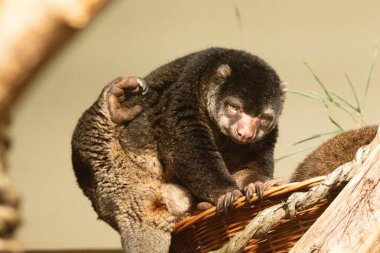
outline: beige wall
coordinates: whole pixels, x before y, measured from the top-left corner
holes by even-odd
[[[294,89],[318,89],[317,84],[302,62],[307,61],[331,88],[353,99],[345,82],[344,73],[349,73],[353,82],[362,90],[373,52],[380,39],[380,1],[333,1],[275,0],[207,1],[161,1],[131,0],[115,2],[57,58],[37,78],[32,89],[19,105],[14,116],[12,133],[13,145],[10,162],[12,180],[24,197],[22,209],[25,221],[19,235],[29,249],[84,248],[119,248],[118,235],[108,226],[97,220],[88,200],[82,195],[75,182],[70,161],[70,140],[72,131],[81,113],[95,100],[103,85],[118,75],[143,75],[161,64],[184,54],[211,46],[223,46],[248,50],[266,59]],[[298,140],[313,134],[334,129],[328,120],[323,106],[319,102],[289,94],[280,124],[280,138],[278,142],[277,157],[295,149],[290,145]],[[370,123],[380,122],[377,97],[380,92],[380,62],[375,68],[373,83],[366,105],[367,118]],[[278,163],[275,174],[286,178],[305,154],[300,154]],[[353,127],[348,118],[344,118],[347,128]],[[240,20],[236,17],[235,5],[240,12]]]

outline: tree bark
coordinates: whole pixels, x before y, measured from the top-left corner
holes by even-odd
[[[380,252],[380,144],[380,133],[378,132],[375,141],[371,145],[377,144],[377,146],[373,146],[373,150],[367,159],[361,166],[354,178],[350,181],[326,210],[290,251],[291,253],[324,252],[338,253],[343,252],[347,253],[352,252],[371,253],[376,252]]]

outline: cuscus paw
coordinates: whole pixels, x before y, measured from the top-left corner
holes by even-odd
[[[217,202],[216,211],[219,216],[223,210],[226,215],[227,213],[233,209],[233,205],[234,201],[243,195],[241,191],[236,189],[236,190],[229,191],[225,194],[219,197]]]
[[[253,183],[250,183],[244,190],[245,195],[247,204],[250,205],[253,194],[257,194],[257,195],[261,202],[263,202],[263,194],[265,190],[271,187],[275,186],[279,186],[287,183],[284,179],[280,178],[275,178],[264,182],[260,181],[257,181]]]
[[[144,79],[135,77],[120,77],[111,83],[111,87],[108,91],[107,98],[108,96],[108,107],[110,114],[111,120],[116,124],[121,124],[125,122],[133,119],[140,113],[142,109],[140,105],[137,105],[130,107],[123,106],[122,103],[127,99],[126,95],[131,94],[135,94],[141,92],[144,96],[148,90],[148,86]]]

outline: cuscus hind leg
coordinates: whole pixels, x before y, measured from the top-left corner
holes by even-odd
[[[135,195],[140,197],[128,201],[130,204],[127,209],[125,205],[119,207],[121,215],[117,217],[118,228],[121,238],[124,251],[128,253],[143,253],[147,252],[158,253],[165,253],[169,252],[171,237],[170,233],[177,221],[188,214],[192,206],[191,194],[187,189],[175,184],[160,184],[142,184],[137,186]]]

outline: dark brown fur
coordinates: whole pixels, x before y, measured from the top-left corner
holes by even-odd
[[[370,143],[376,135],[377,131],[377,126],[370,126],[345,132],[336,136],[322,144],[321,146],[309,155],[307,157],[303,162],[299,164],[291,178],[291,182],[303,181],[307,179],[328,174],[341,165],[353,160],[357,150],[361,147]]]
[[[219,197],[227,192],[240,192],[249,183],[257,181],[265,181],[273,177],[273,153],[278,131],[276,124],[282,108],[284,91],[281,87],[279,78],[274,70],[259,58],[243,51],[218,48],[211,48],[178,59],[157,69],[144,78],[151,88],[145,96],[131,94],[137,86],[129,85],[136,82],[136,78],[118,78],[105,87],[97,101],[82,115],[74,132],[72,140],[72,161],[77,180],[84,193],[91,201],[100,218],[108,223],[120,233],[124,250],[128,252],[168,252],[171,227],[182,217],[192,210],[194,198],[216,203]],[[227,98],[238,100],[245,106],[241,109],[248,118],[257,120],[256,135],[247,141],[238,143],[222,132],[219,124],[226,123],[228,132],[238,115],[227,117],[224,112],[227,105]],[[269,108],[273,114],[271,118],[265,117]]]

